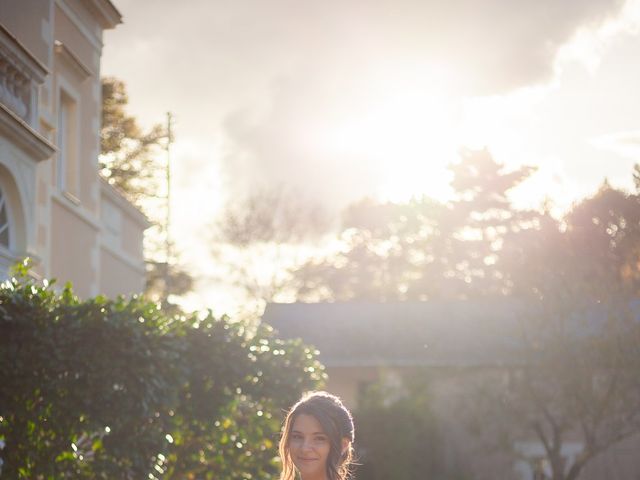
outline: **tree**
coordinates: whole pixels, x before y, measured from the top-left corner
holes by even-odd
[[[175,442],[167,460],[167,478],[178,479],[188,478],[207,479],[272,479],[277,473],[276,453],[283,412],[299,398],[302,392],[316,388],[323,379],[323,369],[313,358],[313,352],[298,341],[283,341],[275,338],[270,327],[261,324],[250,336],[245,324],[226,322],[212,322],[210,318],[200,323],[197,330],[189,330],[186,337],[189,347],[183,358],[189,367],[184,374],[177,407],[174,411],[176,420],[173,435]]]
[[[292,274],[298,298],[304,301],[323,301],[327,300],[344,301],[352,299],[382,301],[398,299],[402,300],[425,296],[430,299],[437,294],[432,285],[426,285],[419,293],[413,286],[424,276],[435,260],[432,254],[432,243],[440,234],[440,223],[450,209],[445,205],[422,197],[404,205],[389,203],[379,204],[369,199],[365,199],[348,207],[343,216],[343,229],[338,238],[341,247],[338,251],[309,260]]]
[[[523,456],[516,447],[519,441],[534,438],[542,445],[549,468],[544,477],[554,480],[576,480],[595,457],[624,439],[640,434],[640,381],[636,373],[640,360],[640,324],[636,300],[638,291],[638,250],[640,243],[640,220],[637,196],[613,189],[606,182],[596,195],[577,204],[561,223],[545,215],[537,229],[514,234],[505,247],[514,291],[530,306],[523,320],[519,349],[522,365],[511,368],[508,382],[486,382],[473,397],[484,401],[473,412],[485,439],[499,439],[493,446]],[[570,439],[581,443],[582,449],[571,463],[565,456],[562,448]]]
[[[148,297],[172,312],[179,311],[170,299],[184,294],[193,289],[193,278],[185,268],[174,258],[167,258],[166,245],[167,226],[163,213],[166,208],[165,164],[158,159],[170,138],[167,128],[159,124],[154,125],[146,132],[139,126],[137,119],[127,113],[128,97],[125,83],[113,77],[102,78],[102,113],[100,166],[102,175],[132,203],[142,210],[154,226],[145,233],[145,251],[147,271],[147,279],[145,291]]]
[[[584,200],[574,207],[566,218],[567,232],[572,242],[572,246],[583,263],[592,267],[592,275],[606,281],[606,285],[618,291],[637,296],[640,292],[640,195],[627,193],[613,188],[605,181],[599,191],[592,197]]]
[[[0,362],[7,368],[0,369],[0,429],[2,472],[9,479],[53,478],[94,479],[272,478],[277,470],[275,445],[280,425],[280,413],[306,390],[315,388],[323,378],[323,370],[311,350],[295,341],[279,341],[267,325],[257,327],[231,319],[196,315],[180,318],[168,317],[154,305],[139,298],[109,300],[103,297],[80,301],[68,286],[58,295],[47,281],[43,287],[28,279],[25,267],[20,274],[0,287]]]
[[[0,418],[0,435],[4,440],[2,472],[9,478],[142,478],[153,468],[155,455],[166,449],[165,433],[168,427],[167,407],[173,402],[169,381],[178,352],[167,336],[161,335],[162,330],[169,327],[168,321],[153,307],[137,299],[109,301],[100,297],[80,303],[68,286],[58,295],[51,288],[51,283],[42,288],[27,280],[25,267],[19,275],[0,288],[0,362],[5,366],[0,373]]]
[[[193,288],[194,282],[194,278],[190,272],[175,258],[167,260],[166,258],[160,259],[146,258],[146,270],[145,297],[159,305],[168,314],[177,314],[181,313],[180,307],[174,302],[175,298],[190,292]]]
[[[157,161],[157,156],[167,138],[166,128],[158,123],[145,132],[139,125],[137,119],[126,112],[129,100],[124,82],[112,77],[104,77],[102,81],[102,119],[100,136],[101,144],[100,166],[102,175],[133,203],[139,206],[147,199],[157,197],[163,190],[164,166]]]
[[[533,172],[528,166],[507,172],[486,150],[475,151],[463,151],[461,161],[451,166],[455,195],[453,201],[442,203],[426,198],[415,199],[406,204],[379,204],[369,201],[360,202],[347,209],[340,238],[344,247],[335,254],[313,259],[301,267],[294,275],[300,299],[345,300],[349,299],[414,300],[465,298],[482,295],[503,295],[509,293],[509,283],[499,261],[505,237],[511,232],[535,226],[535,212],[516,210],[511,205],[507,194]]]
[[[540,302],[536,308],[531,308],[523,323],[523,332],[518,348],[520,364],[511,365],[502,377],[489,380],[486,376],[479,376],[462,401],[461,411],[471,416],[470,422],[486,451],[509,454],[526,462],[535,461],[520,444],[535,442],[540,445],[548,468],[538,472],[543,478],[553,480],[577,480],[593,459],[621,441],[640,433],[640,382],[637,375],[640,356],[637,345],[640,340],[640,329],[636,312],[629,311],[628,305],[612,303],[601,304],[575,299],[570,303]],[[571,441],[581,446],[572,459],[568,458],[565,448]]]
[[[505,238],[510,235],[535,228],[538,216],[537,212],[513,208],[508,193],[528,178],[536,170],[526,165],[511,171],[505,171],[504,166],[494,160],[487,149],[482,150],[462,150],[460,162],[449,167],[453,174],[451,185],[456,193],[452,205],[452,221],[445,239],[452,244],[439,252],[439,256],[448,262],[447,268],[441,270],[442,276],[453,276],[466,284],[458,288],[464,298],[481,295],[504,295],[510,293],[510,285],[506,280],[508,267],[501,264]]]
[[[306,199],[300,192],[283,188],[257,190],[243,197],[233,198],[224,208],[220,218],[213,227],[214,234],[212,252],[220,262],[226,281],[240,288],[249,300],[261,302],[271,301],[280,295],[287,295],[291,290],[291,271],[309,256],[312,243],[318,241],[329,228],[326,213],[316,204]]]
[[[348,209],[343,234],[344,250],[308,263],[297,272],[299,298],[307,300],[338,300],[365,299],[375,301],[400,300],[465,299],[477,296],[517,296],[529,310],[522,320],[522,337],[514,340],[519,347],[518,361],[493,375],[478,375],[479,392],[471,391],[466,397],[486,400],[461,411],[470,411],[481,431],[486,429],[483,444],[517,456],[523,454],[514,448],[519,440],[538,440],[543,447],[553,480],[576,479],[593,458],[622,439],[640,433],[640,388],[636,371],[640,356],[637,345],[640,326],[629,307],[637,297],[640,260],[640,208],[638,195],[615,190],[605,183],[596,195],[579,203],[562,220],[555,219],[547,212],[518,211],[511,206],[507,193],[532,173],[527,166],[508,173],[484,151],[463,153],[462,161],[452,167],[455,198],[447,204],[418,199],[404,205],[363,202]],[[572,465],[567,465],[561,450],[569,438],[578,438],[585,447]]]

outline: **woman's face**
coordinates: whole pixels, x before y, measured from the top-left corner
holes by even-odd
[[[326,479],[327,471],[326,467],[327,461],[330,451],[330,440],[318,421],[314,416],[306,414],[298,414],[292,426],[289,438],[289,449],[292,460],[304,480]]]

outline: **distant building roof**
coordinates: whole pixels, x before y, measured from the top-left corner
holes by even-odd
[[[524,303],[506,298],[477,301],[372,303],[362,302],[301,304],[268,304],[262,320],[274,327],[282,338],[300,338],[320,351],[319,360],[328,366],[482,366],[521,363],[522,329],[525,318]]]
[[[320,360],[327,366],[481,366],[519,364],[524,363],[524,333],[537,333],[534,319],[541,306],[506,297],[489,299],[461,301],[399,302],[380,303],[368,302],[268,304],[262,320],[273,326],[282,338],[300,338],[320,351]],[[609,312],[603,304],[594,304],[570,315],[564,325],[578,336],[596,334],[607,326]],[[628,311],[636,321],[640,323],[640,299],[630,301]]]

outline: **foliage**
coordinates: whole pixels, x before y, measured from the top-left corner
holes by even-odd
[[[179,306],[173,302],[175,298],[188,292],[193,289],[194,279],[189,270],[183,265],[176,261],[170,262],[147,259],[146,264],[146,274],[145,297],[151,301],[157,303],[166,314],[178,314],[182,311]]]
[[[0,414],[2,418],[1,433],[5,440],[3,474],[13,478],[139,478],[151,468],[152,458],[166,447],[163,433],[166,429],[166,405],[171,403],[169,380],[172,376],[171,368],[177,357],[177,350],[161,332],[169,327],[168,322],[152,307],[137,299],[109,301],[101,297],[84,302],[79,301],[68,286],[58,295],[47,287],[38,287],[22,276],[3,285],[0,291],[1,316],[0,320],[1,364],[7,366],[1,372]]]
[[[483,387],[483,394],[475,396],[486,402],[477,413],[489,438],[501,439],[503,448],[511,447],[524,438],[536,438],[544,448],[550,471],[546,473],[554,480],[572,480],[577,478],[593,458],[625,438],[640,434],[640,381],[637,376],[637,367],[640,362],[640,326],[637,309],[640,221],[637,196],[613,189],[605,183],[598,193],[576,205],[561,223],[545,215],[537,229],[517,234],[509,241],[506,254],[512,266],[510,276],[515,292],[532,305],[539,305],[523,320],[522,350],[523,366],[512,370],[509,383]],[[562,447],[569,439],[581,441],[584,450],[569,465],[562,455]]]
[[[507,240],[503,255],[509,267],[508,274],[515,294],[540,298],[561,294],[606,300],[613,296],[637,296],[640,291],[639,277],[640,253],[640,196],[614,189],[605,183],[595,195],[580,202],[560,221],[546,214],[539,216],[536,228],[512,234]]]
[[[102,78],[102,106],[101,149],[100,164],[103,174],[109,183],[117,187],[132,203],[139,205],[145,199],[159,195],[164,175],[164,166],[160,164],[155,157],[167,137],[166,128],[158,123],[145,133],[134,117],[127,114],[126,109],[129,100],[124,82],[112,77]]]
[[[139,125],[137,119],[127,113],[128,99],[125,82],[112,77],[102,78],[102,110],[100,166],[102,175],[132,203],[143,211],[153,225],[145,234],[145,251],[147,271],[146,294],[151,300],[159,303],[166,309],[177,313],[176,305],[170,301],[171,297],[183,295],[192,289],[194,280],[190,273],[173,258],[167,259],[166,244],[167,227],[164,215],[166,207],[165,162],[158,158],[170,137],[167,128],[157,123],[145,132]]]
[[[313,389],[322,379],[322,368],[313,359],[311,351],[295,341],[284,342],[274,338],[270,327],[262,324],[248,337],[247,326],[239,323],[216,322],[210,316],[197,324],[199,328],[187,330],[185,338],[188,347],[182,360],[190,367],[182,374],[184,383],[178,406],[175,410],[176,428],[172,434],[175,441],[174,448],[169,458],[169,478],[228,479],[271,479],[277,470],[275,459],[282,412],[298,399],[302,391]]]
[[[428,384],[421,375],[407,386],[408,391],[399,396],[397,391],[381,383],[371,384],[361,396],[355,416],[357,428],[357,448],[361,464],[357,471],[357,480],[384,480],[392,478],[398,480],[412,480],[418,478],[459,479],[468,478],[459,465],[448,465],[443,451],[444,443],[437,419],[432,412]]]
[[[309,201],[299,192],[282,188],[256,190],[245,197],[233,198],[224,208],[220,218],[214,226],[215,235],[212,244],[212,252],[218,261],[218,265],[227,284],[231,283],[238,287],[250,301],[272,301],[277,297],[290,291],[292,286],[290,272],[307,258],[311,249],[310,244],[321,238],[327,231],[329,227],[325,212],[316,204]]]
[[[572,314],[568,305],[545,302],[527,319],[520,349],[523,365],[510,367],[507,381],[487,381],[481,378],[466,399],[473,398],[474,406],[460,410],[472,414],[476,430],[486,448],[510,452],[526,461],[533,461],[518,446],[520,442],[535,439],[543,448],[549,469],[543,474],[551,480],[575,480],[595,457],[626,438],[640,434],[640,381],[636,373],[640,362],[640,327],[635,314],[624,304],[586,304],[572,303]],[[579,442],[583,448],[572,461],[567,461],[563,447],[569,442]]]
[[[109,300],[103,297],[80,301],[68,286],[57,294],[48,283],[40,287],[28,278],[24,268],[0,288],[0,361],[4,367],[0,372],[0,438],[4,442],[2,473],[7,478],[25,479],[198,478],[269,478],[277,470],[275,440],[279,431],[279,411],[322,380],[322,369],[310,351],[297,342],[277,340],[267,326],[252,329],[242,323],[212,317],[168,318],[157,307],[138,298]]]
[[[522,323],[523,335],[518,339],[523,365],[513,365],[506,383],[499,378],[488,380],[478,375],[480,395],[469,394],[467,398],[483,399],[466,408],[484,432],[482,445],[518,456],[522,453],[513,448],[518,441],[536,439],[544,448],[552,480],[576,479],[594,457],[626,437],[640,433],[640,385],[634,373],[640,360],[639,342],[640,328],[628,308],[640,292],[640,195],[614,189],[605,182],[597,193],[574,206],[561,220],[546,212],[520,211],[511,205],[507,193],[533,172],[526,167],[507,173],[486,151],[464,152],[461,162],[451,167],[454,198],[446,204],[420,198],[406,204],[360,202],[347,210],[341,239],[345,247],[337,253],[309,261],[295,275],[299,298],[308,301],[326,300],[333,301],[364,300],[376,301],[458,299],[511,295],[534,307]],[[567,466],[560,447],[570,439],[581,442],[585,448],[572,464]]]
[[[415,199],[406,204],[379,204],[366,200],[350,207],[345,214],[343,231],[340,236],[345,248],[335,254],[311,260],[294,273],[299,298],[306,301],[364,299],[383,301],[403,300],[459,299],[482,295],[507,294],[510,286],[500,261],[505,238],[509,233],[530,228],[535,224],[535,212],[512,209],[507,194],[533,172],[528,166],[507,172],[486,150],[463,152],[460,162],[450,167],[453,175],[451,185],[455,192],[455,199],[444,204],[427,198]]]
[[[252,244],[261,243],[299,243],[322,234],[327,230],[327,218],[319,206],[305,200],[300,193],[282,188],[256,190],[242,199],[233,198],[233,202],[225,207],[223,217],[217,225],[221,240],[240,247],[246,247]]]

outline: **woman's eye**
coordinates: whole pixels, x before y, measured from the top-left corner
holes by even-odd
[[[326,437],[322,436],[318,436],[320,437],[315,437],[315,441],[321,443],[321,442],[325,442],[326,441]]]

